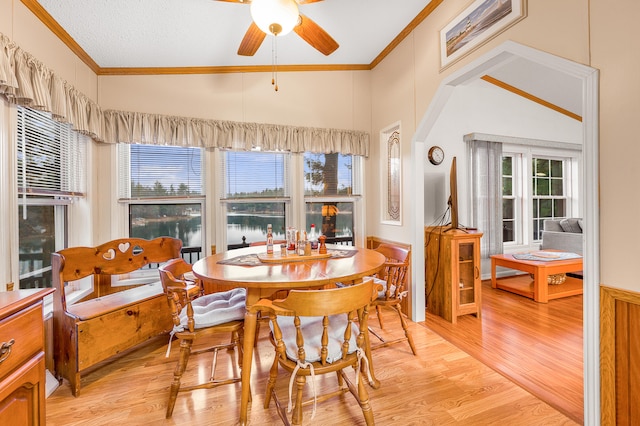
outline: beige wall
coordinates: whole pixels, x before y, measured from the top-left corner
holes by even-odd
[[[413,176],[411,168],[411,139],[444,78],[509,39],[583,64],[588,64],[589,54],[588,1],[576,0],[558,2],[551,0],[528,1],[528,16],[523,20],[446,69],[440,71],[439,32],[452,18],[470,3],[466,0],[445,1],[390,55],[372,71],[372,140],[377,141],[379,131],[394,122],[400,121],[402,126],[403,164],[407,165],[403,171],[403,182],[412,182],[421,177]],[[368,233],[384,238],[410,241],[415,230],[409,219],[413,201],[410,197],[405,197],[403,211],[406,215],[402,227],[381,224],[376,209],[381,204],[379,191],[367,191],[369,212],[367,224]],[[379,185],[378,171],[367,167],[368,181],[373,186]],[[379,154],[378,144],[374,142],[372,152],[375,159]],[[416,223],[421,224],[422,218],[417,218]],[[450,142],[440,141],[445,145]]]
[[[637,45],[638,40],[636,19],[640,13],[640,3],[634,0],[621,0],[613,2],[602,0],[591,0],[591,65],[600,70],[600,223],[601,283],[608,286],[640,291],[640,283],[632,267],[638,259],[638,250],[636,246],[636,237],[640,238],[640,228],[636,226],[640,212],[640,201],[638,185],[640,181],[640,169],[636,155],[640,155],[640,144],[638,140],[638,114],[640,110],[640,51]]]
[[[271,83],[271,73],[265,73],[150,76],[100,76],[99,81],[99,103],[103,108],[222,120],[254,122],[370,131],[371,109],[369,71],[336,71],[332,72],[280,72],[278,76],[279,91],[275,92]]]

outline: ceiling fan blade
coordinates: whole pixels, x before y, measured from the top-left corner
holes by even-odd
[[[266,35],[253,21],[245,34],[245,35],[238,49],[238,55],[247,56],[253,56],[261,45]]]
[[[296,0],[297,3],[300,4],[300,5],[313,3],[322,1],[324,0]],[[225,0],[228,1],[230,0]]]
[[[313,47],[322,53],[327,56],[335,51],[339,46],[337,42],[324,30],[312,20],[303,14],[300,14],[300,24],[294,27],[294,31],[303,39]]]

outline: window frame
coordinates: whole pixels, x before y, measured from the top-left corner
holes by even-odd
[[[16,239],[16,252],[14,280],[21,289],[20,280],[51,271],[52,267],[48,266],[21,274],[20,261],[20,211],[28,213],[30,206],[53,207],[53,222],[54,252],[67,247],[71,232],[67,224],[75,210],[80,210],[85,206],[89,183],[88,175],[90,167],[87,160],[90,156],[90,139],[78,132],[70,124],[58,122],[48,114],[22,106],[15,106],[12,123],[12,145],[11,155],[15,162],[14,175],[11,180],[15,195],[15,217]],[[27,174],[30,170],[28,165],[23,167],[19,166],[20,159],[25,157],[27,138],[30,132],[29,126],[37,127],[36,132],[48,132],[49,136],[44,135],[36,141],[38,147],[45,150],[50,147],[46,154],[56,156],[60,170],[54,175],[55,181],[47,180],[45,188],[27,186]],[[73,285],[65,290],[70,303],[91,292],[92,284],[84,284],[79,286]],[[36,177],[38,168],[35,168]]]
[[[579,171],[581,167],[582,155],[580,151],[571,150],[559,148],[509,144],[503,144],[502,157],[511,156],[518,160],[514,161],[514,183],[513,183],[516,213],[514,214],[516,218],[514,229],[515,237],[513,242],[503,242],[504,253],[514,252],[528,249],[535,250],[540,249],[541,239],[533,240],[533,189],[531,164],[533,158],[538,158],[564,161],[564,168],[563,175],[565,194],[567,200],[566,211],[567,217],[580,217],[580,182]]]
[[[117,180],[115,192],[117,203],[120,208],[121,230],[120,234],[130,237],[131,225],[131,205],[152,205],[156,206],[163,205],[191,204],[200,206],[201,218],[201,257],[207,255],[206,246],[207,237],[206,228],[206,196],[207,192],[206,165],[206,149],[200,148],[200,181],[201,194],[185,195],[138,197],[131,197],[131,156],[130,144],[121,143],[116,145],[115,151],[116,159]],[[179,149],[183,148],[194,149],[193,147],[163,145],[163,147]],[[127,285],[127,282],[121,283],[117,277],[112,280],[112,285]],[[145,279],[145,273],[138,273]],[[157,145],[146,144],[152,148]],[[139,279],[136,275],[133,279]]]
[[[288,179],[289,197],[285,198],[257,199],[259,201],[279,202],[283,201],[285,205],[285,226],[292,226],[298,229],[309,229],[311,223],[306,223],[306,202],[319,202],[332,201],[353,203],[353,229],[354,245],[364,244],[364,209],[362,205],[362,194],[364,190],[364,175],[363,171],[364,159],[360,156],[352,155],[352,180],[353,192],[358,192],[358,195],[316,196],[305,196],[304,166],[304,153],[287,153],[289,157],[289,163],[285,168],[285,178]],[[215,241],[219,252],[227,250],[227,209],[225,206],[215,218],[216,228]],[[223,205],[230,202],[254,202],[256,199],[226,199],[223,189],[225,183],[217,182],[215,196],[211,198],[213,205]],[[213,161],[215,165],[213,169],[223,166],[225,150],[216,150]],[[216,180],[220,175],[220,171],[214,173]]]
[[[228,240],[228,228],[229,206],[233,204],[264,203],[282,203],[284,212],[284,226],[290,223],[293,217],[293,183],[291,177],[295,174],[294,167],[294,154],[284,151],[263,151],[259,149],[255,149],[250,151],[236,150],[219,150],[216,164],[218,171],[213,178],[218,179],[217,186],[217,194],[216,201],[223,207],[220,211],[220,220],[218,224],[216,235],[217,246],[226,251],[229,246],[239,246],[243,242],[236,242],[230,243]],[[249,154],[253,152],[258,155],[263,154],[267,154],[282,155],[284,159],[282,174],[283,182],[283,195],[275,197],[229,197],[226,190],[228,181],[227,166],[228,159],[227,154],[237,152]],[[244,241],[248,245],[251,241]]]

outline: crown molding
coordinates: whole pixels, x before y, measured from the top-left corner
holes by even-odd
[[[212,74],[233,73],[272,72],[272,65],[256,66],[215,66],[193,67],[134,67],[130,68],[110,67],[100,67],[36,0],[20,0],[24,5],[74,53],[93,71],[98,75],[164,75],[187,74]],[[278,65],[278,72],[341,71],[353,71],[372,70],[387,56],[425,19],[441,4],[444,0],[432,0],[392,41],[370,64],[305,65]]]

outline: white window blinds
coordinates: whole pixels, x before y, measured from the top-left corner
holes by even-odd
[[[289,171],[290,154],[278,152],[242,151],[226,151],[223,157],[223,166],[221,170],[222,175],[220,181],[224,185],[222,193],[225,199],[262,198],[280,199],[289,197],[288,179]]]
[[[158,198],[186,198],[203,196],[202,157],[202,148],[168,146],[119,144],[119,196],[123,199]]]
[[[19,193],[23,195],[38,196],[76,197],[83,196],[86,189],[86,137],[71,129],[71,125],[58,122],[52,119],[50,114],[23,107],[17,107],[17,149],[18,181]]]

